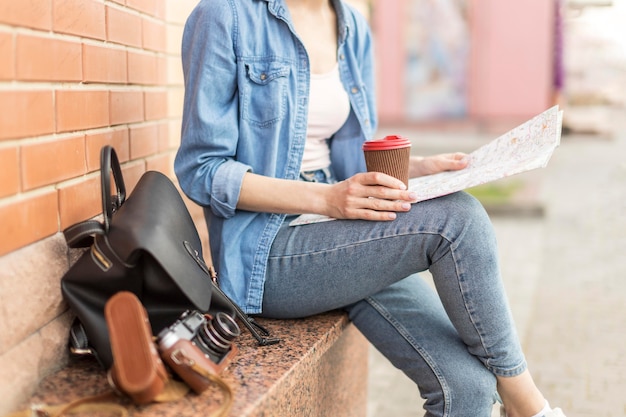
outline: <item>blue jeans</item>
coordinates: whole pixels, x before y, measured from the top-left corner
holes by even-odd
[[[399,213],[396,221],[376,222],[356,220],[339,220],[293,227],[286,220],[272,246],[268,265],[263,304],[263,317],[294,318],[312,315],[335,309],[345,309],[356,326],[377,349],[416,383],[425,402],[426,416],[490,416],[496,392],[496,376],[516,376],[527,368],[515,330],[499,272],[496,243],[491,222],[480,203],[468,194],[461,192],[412,205],[411,212]],[[434,279],[436,292],[416,273],[429,269]]]

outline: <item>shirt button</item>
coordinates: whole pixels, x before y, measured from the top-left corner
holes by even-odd
[[[366,126],[369,126],[370,122],[369,118],[368,120],[367,118],[364,122]]]
[[[267,76],[264,72],[263,74],[260,75],[260,79],[262,80],[266,80]]]
[[[357,94],[359,91],[360,90],[356,87],[352,87],[351,91],[353,94]]]
[[[340,54],[339,58],[340,60],[344,60],[345,59],[345,55],[344,54]]]

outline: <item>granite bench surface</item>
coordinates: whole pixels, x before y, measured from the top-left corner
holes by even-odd
[[[346,385],[366,379],[367,374],[366,365],[344,366],[350,361],[351,349],[355,348],[354,358],[367,357],[365,343],[354,343],[362,338],[343,312],[332,312],[299,320],[257,320],[269,329],[273,337],[279,337],[283,340],[277,345],[260,347],[244,327],[237,343],[239,353],[221,376],[234,390],[234,401],[231,416],[244,417],[282,415],[302,416],[313,415],[328,415],[327,403],[323,412],[315,413],[316,402],[321,398],[330,398],[336,411],[343,410],[340,415],[355,402],[365,404],[366,398],[356,398]],[[42,380],[30,403],[54,405],[105,392],[110,390],[104,369],[93,358],[73,358],[68,366]],[[205,415],[218,408],[222,396],[212,386],[200,395],[191,392],[181,399],[174,402],[136,406],[125,399],[119,399],[120,403],[127,405],[130,416],[175,416],[179,417]],[[333,353],[330,361],[319,361],[330,349],[337,349],[340,357]],[[363,410],[354,410],[354,415],[363,415]],[[342,369],[335,374],[334,365]],[[356,393],[358,397],[367,393]],[[343,344],[338,350],[335,346]]]

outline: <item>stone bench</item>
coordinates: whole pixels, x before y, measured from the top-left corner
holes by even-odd
[[[232,417],[307,416],[318,416],[365,417],[367,407],[367,371],[368,343],[342,312],[332,312],[308,318],[296,320],[257,320],[270,329],[273,335],[282,339],[280,344],[259,348],[250,334],[244,329],[237,343],[239,353],[222,376],[234,390],[234,403],[231,413]],[[81,397],[98,394],[109,390],[105,372],[92,358],[77,358],[69,361],[69,365],[42,380],[29,403],[54,405],[71,401]],[[200,415],[207,415],[218,408],[221,397],[212,387],[200,395],[190,393],[182,399],[174,402],[136,406],[126,400],[121,401],[128,406],[129,416],[196,417]]]

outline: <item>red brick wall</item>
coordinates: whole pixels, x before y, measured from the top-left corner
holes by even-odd
[[[20,406],[41,377],[60,366],[66,361],[67,330],[71,316],[61,298],[58,281],[79,253],[68,251],[61,233],[63,229],[79,221],[96,216],[101,212],[99,166],[99,151],[104,144],[113,144],[121,160],[127,187],[130,191],[146,170],[159,170],[173,178],[172,165],[179,138],[183,88],[179,49],[183,23],[196,0],[0,0],[0,370],[0,415]]]
[[[0,23],[7,26],[0,28],[0,49],[3,59],[0,68],[0,162],[2,166],[0,185],[0,256],[55,234],[72,223],[96,215],[101,208],[95,178],[100,147],[106,143],[113,143],[123,162],[140,161],[129,173],[131,185],[145,169],[157,169],[171,174],[172,142],[169,137],[167,59],[166,0],[133,0],[110,2],[91,0],[3,0],[0,4]]]

